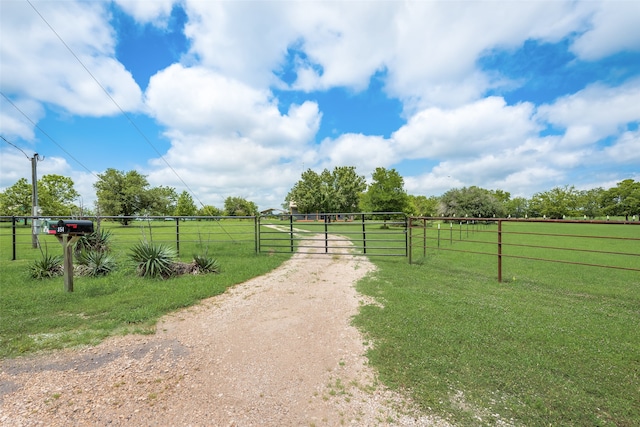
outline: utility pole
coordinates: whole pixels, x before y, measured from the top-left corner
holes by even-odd
[[[39,246],[38,234],[40,225],[37,219],[40,213],[38,204],[37,181],[37,162],[41,161],[45,158],[40,156],[35,152],[33,156],[34,157],[30,158],[32,167],[32,248],[38,248]]]

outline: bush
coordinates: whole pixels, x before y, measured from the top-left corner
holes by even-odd
[[[203,255],[194,255],[193,263],[198,273],[220,273],[220,266],[219,262],[215,259],[205,254]]]
[[[83,236],[76,242],[75,247],[76,255],[83,251],[89,251],[110,252],[111,230],[100,229],[99,231],[95,231],[88,235]]]
[[[106,252],[94,249],[92,250],[83,250],[76,255],[77,266],[76,267],[76,272],[80,275],[96,277],[106,275],[112,272],[116,268],[116,264],[114,258]]]
[[[41,253],[41,258],[35,260],[29,267],[30,277],[37,279],[41,279],[59,276],[63,275],[63,257],[60,255],[49,255],[47,251]]]
[[[174,249],[162,244],[155,244],[151,242],[140,242],[132,247],[129,257],[136,263],[137,273],[143,277],[159,277],[166,278],[173,275],[173,267],[174,261],[177,255]]]

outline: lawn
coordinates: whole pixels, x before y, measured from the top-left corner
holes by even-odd
[[[385,258],[372,258],[379,270],[358,285],[359,291],[376,298],[384,307],[366,306],[354,320],[373,345],[368,355],[384,383],[409,393],[425,411],[446,414],[457,425],[496,425],[502,423],[517,425],[640,426],[640,272],[619,270],[509,258],[504,259],[505,282],[497,283],[496,257],[435,249],[437,241],[431,240],[425,256],[412,265]],[[611,243],[598,239],[546,238],[544,245],[573,245],[577,242],[585,249],[609,250],[612,245],[619,251],[640,254],[638,240],[617,240]],[[472,232],[461,241],[449,240],[450,230],[446,229],[446,240],[441,229],[441,248],[495,251],[495,233]],[[604,226],[589,234],[638,236],[640,227]],[[547,233],[583,235],[587,232],[584,226],[562,224]],[[571,254],[562,252],[562,257],[589,261],[605,255],[591,253]],[[531,243],[541,235],[509,235],[510,242]],[[519,223],[513,230],[538,233],[542,227]],[[624,255],[614,262],[637,266]],[[524,247],[511,247],[509,252],[522,254]],[[543,257],[558,257],[547,250]],[[469,243],[466,239],[493,243]],[[429,231],[435,239],[437,228]]]

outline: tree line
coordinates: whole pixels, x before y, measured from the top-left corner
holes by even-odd
[[[304,171],[288,193],[282,206],[287,211],[294,208],[299,214],[369,212],[402,212],[414,216],[479,217],[541,217],[552,218],[581,217],[592,218],[608,216],[631,218],[640,217],[640,182],[629,179],[618,182],[615,187],[578,190],[573,186],[556,187],[547,191],[535,193],[531,198],[513,197],[506,191],[485,189],[475,186],[451,189],[440,196],[409,195],[404,188],[404,178],[394,169],[376,168],[368,185],[365,176],[358,174],[354,166],[341,166],[318,173],[310,169]],[[73,187],[73,182],[70,178],[58,175],[45,175],[38,182],[38,198],[41,216],[93,215],[110,216],[253,216],[259,213],[256,203],[241,197],[227,197],[223,208],[207,205],[197,207],[191,195],[186,190],[178,194],[174,188],[165,186],[151,187],[145,176],[134,170],[126,172],[107,168],[94,185],[97,198],[94,209],[88,209],[78,202],[79,194]],[[31,216],[31,200],[32,186],[23,178],[0,193],[0,216]]]

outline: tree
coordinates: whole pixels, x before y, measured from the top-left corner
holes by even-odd
[[[610,215],[625,216],[626,220],[632,215],[636,215],[640,214],[640,182],[636,182],[632,179],[627,179],[620,182],[614,187],[604,192],[602,200],[605,212]]]
[[[173,215],[176,208],[176,204],[178,196],[174,188],[172,187],[159,186],[151,188],[146,191],[144,205],[146,205],[146,213],[153,216],[168,216]]]
[[[583,215],[590,218],[594,218],[603,215],[603,208],[602,203],[604,195],[604,189],[600,187],[598,188],[592,189],[579,192],[578,198],[579,200],[578,202],[579,208],[582,212]]]
[[[438,197],[432,196],[428,198],[422,195],[417,196],[413,195],[409,195],[407,207],[405,212],[410,215],[415,216],[435,216],[437,213],[437,209],[439,201]]]
[[[256,204],[243,198],[237,197],[227,197],[224,203],[225,214],[229,216],[252,216],[258,214],[258,208]]]
[[[408,202],[408,197],[404,187],[404,180],[395,169],[388,170],[382,167],[377,167],[371,176],[373,180],[363,198],[363,202],[367,210],[374,212],[400,212],[404,211]]]
[[[0,202],[0,214],[4,216],[31,216],[32,204],[32,187],[25,178],[20,178],[16,183],[1,193]]]
[[[97,197],[97,204],[101,215],[112,216],[130,216],[140,214],[148,208],[149,204],[147,190],[149,185],[146,177],[133,170],[126,173],[110,168],[102,174],[98,174],[99,179],[94,185]],[[124,225],[128,225],[129,219],[125,218],[123,220]]]
[[[351,166],[334,167],[332,173],[326,168],[319,174],[310,169],[302,173],[301,178],[293,187],[285,199],[284,209],[289,208],[289,202],[295,202],[299,212],[303,214],[318,212],[354,212],[359,210],[360,195],[366,188],[366,181],[364,176],[357,175],[355,167]]]
[[[204,206],[198,210],[197,215],[200,216],[223,216],[224,214],[223,210],[211,205],[206,205]]]
[[[38,201],[41,211],[41,215],[46,216],[58,216],[69,215],[76,207],[73,202],[79,197],[79,193],[73,188],[74,184],[71,178],[53,174],[48,175],[44,175],[38,183]]]
[[[527,198],[521,197],[516,197],[509,200],[505,203],[506,214],[516,218],[522,218],[529,215],[529,202]]]
[[[533,216],[543,216],[549,218],[561,219],[566,216],[578,216],[580,212],[578,208],[579,202],[578,198],[579,194],[573,185],[572,186],[556,187],[551,190],[534,194],[530,202],[530,210]]]
[[[474,186],[458,189],[451,189],[440,197],[439,214],[443,216],[451,217],[455,216],[460,217],[476,217],[487,218],[495,216],[500,217],[504,216],[505,210],[503,203],[497,199],[495,195],[491,191]]]
[[[179,196],[177,201],[177,205],[175,211],[175,216],[192,216],[196,214],[197,208],[195,204],[191,195],[185,190]]]

